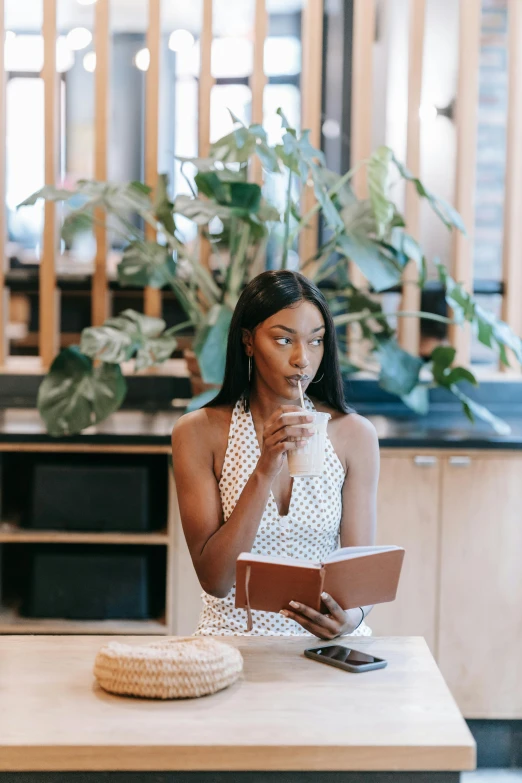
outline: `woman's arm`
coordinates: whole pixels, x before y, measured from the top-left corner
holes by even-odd
[[[271,481],[254,471],[247,483],[232,514],[224,525],[218,482],[214,474],[214,455],[211,441],[215,434],[209,424],[206,412],[201,410],[180,418],[172,434],[173,466],[182,526],[194,566],[202,588],[208,593],[220,597],[226,596],[234,583],[236,559],[241,552],[250,551],[269,496]]]
[[[310,431],[286,425],[282,417],[283,412],[302,410],[296,406],[283,406],[265,423],[260,459],[245,486],[230,517],[224,524],[218,483],[214,471],[215,440],[218,434],[205,409],[181,417],[172,433],[173,467],[182,524],[186,540],[199,581],[205,591],[217,597],[225,597],[235,582],[236,561],[240,552],[250,552],[269,497],[272,481],[281,468],[284,453],[310,435]],[[299,417],[297,423],[305,423],[311,418],[307,415]]]

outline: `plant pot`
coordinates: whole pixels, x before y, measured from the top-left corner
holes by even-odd
[[[197,357],[195,353],[190,349],[184,349],[184,356],[189,374],[192,390],[192,396],[195,397],[207,390],[212,389],[216,389],[216,393],[220,387],[218,384],[210,384],[203,381]]]

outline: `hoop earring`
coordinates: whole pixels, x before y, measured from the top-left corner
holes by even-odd
[[[324,372],[318,380],[315,380],[311,382],[312,384],[315,383],[319,383],[324,377]]]
[[[250,355],[248,358],[248,381],[250,385],[252,373],[252,358]]]

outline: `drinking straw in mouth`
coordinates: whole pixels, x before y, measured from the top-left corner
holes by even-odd
[[[302,408],[305,409],[305,406],[303,393],[300,380],[298,380],[298,385],[300,396]]]

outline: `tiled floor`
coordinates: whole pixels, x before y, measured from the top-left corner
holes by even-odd
[[[522,769],[480,769],[474,772],[465,772],[461,774],[461,783],[522,783]]]

